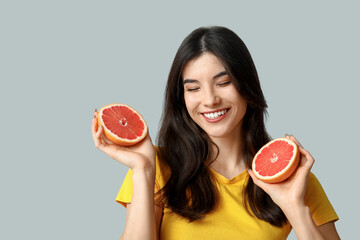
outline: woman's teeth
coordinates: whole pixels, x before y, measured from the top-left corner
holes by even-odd
[[[204,113],[204,116],[210,119],[214,119],[219,117],[223,115],[227,112],[227,110],[223,110],[221,111],[210,113]]]

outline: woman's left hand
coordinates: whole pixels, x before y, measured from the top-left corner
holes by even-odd
[[[251,170],[248,171],[255,184],[264,190],[281,209],[285,212],[292,209],[293,207],[301,205],[305,205],[305,195],[307,184],[309,174],[314,162],[314,160],[310,153],[306,150],[303,147],[297,140],[294,136],[287,136],[286,137],[295,142],[298,146],[300,154],[300,162],[298,167],[296,171],[286,180],[282,182],[278,183],[269,184],[262,181],[257,178]]]

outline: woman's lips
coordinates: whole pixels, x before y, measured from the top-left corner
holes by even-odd
[[[231,109],[229,108],[224,108],[226,109],[221,109],[214,111],[209,112],[205,112],[201,113],[205,119],[207,121],[212,123],[221,121],[227,114],[227,112]]]

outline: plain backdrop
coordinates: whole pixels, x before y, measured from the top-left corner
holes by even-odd
[[[103,1],[82,0],[34,1],[0,1],[0,81],[1,126],[0,209],[0,239],[117,239],[124,229],[126,209],[114,201],[127,169],[94,147],[90,130],[93,111],[107,104],[119,102],[131,105],[143,115],[149,125],[151,137],[155,142],[162,111],[165,84],[173,58],[181,42],[191,31],[200,26],[219,25],[230,28],[240,36],[248,47],[255,62],[268,106],[267,129],[273,138],[282,137],[286,132],[295,135],[316,160],[312,170],[321,182],[340,219],[335,225],[342,239],[355,239],[358,234],[357,225],[359,213],[358,175],[359,169],[359,73],[360,40],[359,27],[359,4],[355,1],[187,1]],[[297,239],[293,232],[288,239]]]

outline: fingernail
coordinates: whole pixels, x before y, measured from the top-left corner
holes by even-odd
[[[95,109],[93,114],[93,118],[97,117],[96,116],[97,109]]]

